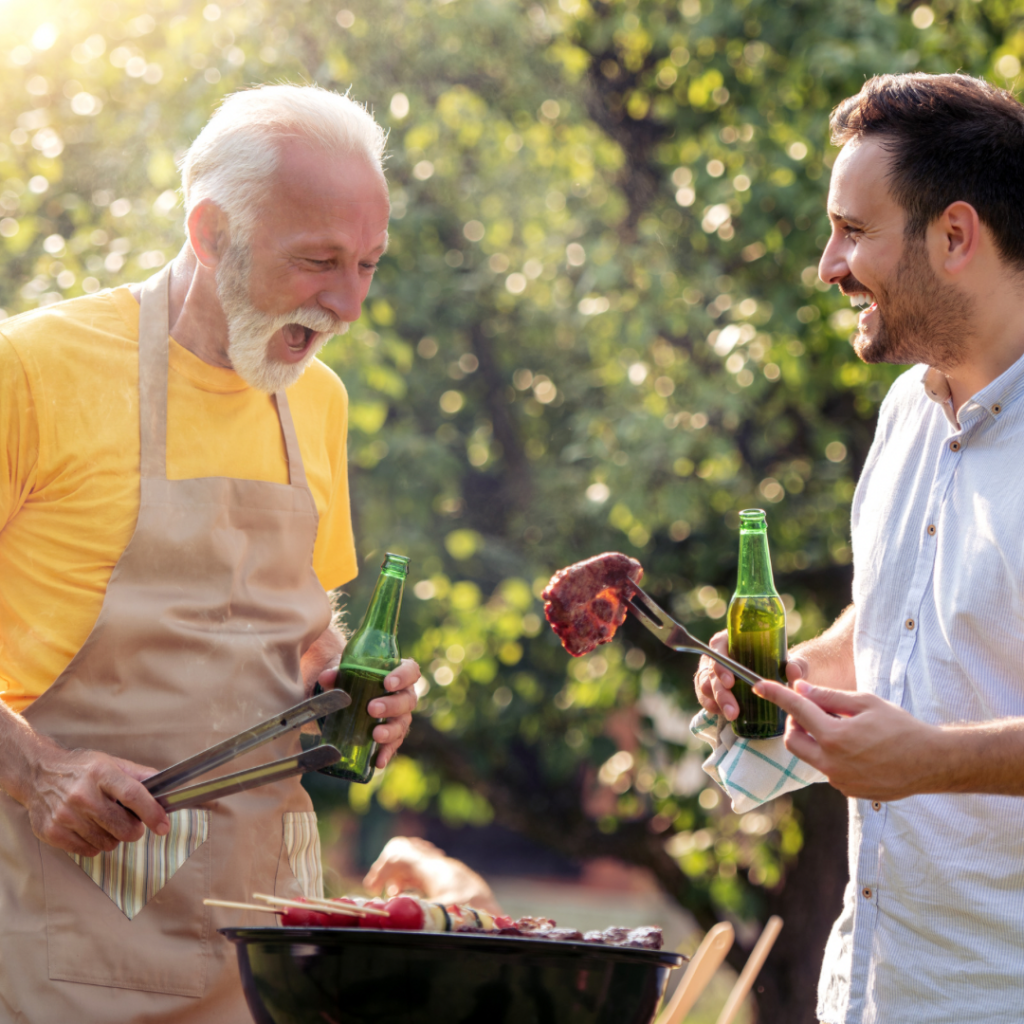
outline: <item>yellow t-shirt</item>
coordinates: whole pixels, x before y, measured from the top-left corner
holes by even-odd
[[[126,286],[24,314],[0,324],[0,698],[21,711],[58,677],[84,642],[97,619],[111,573],[134,531],[139,508],[138,305]],[[167,471],[170,480],[217,476],[288,483],[287,464],[278,416],[271,396],[248,387],[232,370],[210,366],[171,339],[169,357]],[[324,589],[333,589],[354,578],[357,572],[347,482],[347,392],[336,374],[316,359],[287,392],[306,474],[320,517],[312,565]]]

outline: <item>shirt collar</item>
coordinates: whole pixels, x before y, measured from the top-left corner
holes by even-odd
[[[1019,398],[1024,391],[1024,355],[998,377],[968,399],[959,412],[971,414],[978,410],[983,411],[989,419],[997,419],[1011,402]],[[922,378],[922,383],[928,397],[940,405],[947,419],[956,430],[961,430],[961,425],[953,406],[950,385],[945,375],[935,367],[928,367]]]
[[[928,367],[922,378],[922,383],[926,393],[931,400],[939,404],[947,419],[956,430],[960,429],[953,406],[950,386],[947,378],[941,371],[934,367]]]

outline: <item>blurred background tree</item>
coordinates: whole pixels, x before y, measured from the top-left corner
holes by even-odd
[[[817,633],[849,600],[848,508],[879,402],[897,369],[861,365],[847,346],[856,314],[815,276],[827,232],[828,111],[875,72],[963,70],[1013,88],[1024,52],[1024,5],[1010,0],[830,0],[545,0],[337,0],[345,7],[298,1],[0,0],[4,37],[0,63],[0,317],[145,276],[175,254],[182,239],[175,161],[225,93],[259,82],[302,81],[348,90],[390,130],[391,243],[360,322],[323,352],[351,390],[352,492],[363,571],[348,600],[360,614],[385,548],[412,555],[414,568],[402,623],[403,648],[425,667],[421,712],[400,758],[368,787],[313,786],[322,808],[345,802],[360,815],[411,809],[472,828],[494,821],[574,860],[606,855],[646,868],[705,928],[723,915],[750,924],[778,911],[788,924],[761,978],[760,1019],[812,1022],[820,955],[845,882],[845,806],[823,785],[739,818],[698,770],[703,754],[688,738],[693,660],[664,651],[630,622],[617,643],[572,662],[544,626],[538,592],[557,567],[610,548],[641,559],[652,594],[703,637],[721,628],[734,577],[738,509],[764,505],[793,643]]]

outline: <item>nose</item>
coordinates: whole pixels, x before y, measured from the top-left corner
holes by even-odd
[[[318,293],[317,298],[318,304],[343,322],[349,323],[357,321],[361,314],[361,307],[370,283],[365,280],[354,270],[350,271],[346,269],[333,275],[327,286]]]
[[[819,262],[818,271],[819,278],[826,284],[836,284],[848,276],[850,272],[846,257],[844,241],[840,234],[834,229]]]

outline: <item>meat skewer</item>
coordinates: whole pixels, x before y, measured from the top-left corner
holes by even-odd
[[[203,900],[203,905],[208,906],[276,914],[280,915],[284,912],[270,907],[233,901],[231,901],[208,898]]]
[[[314,909],[321,912],[332,914],[343,914],[347,916],[374,916],[389,917],[388,911],[358,904],[351,900],[346,900],[342,902],[316,898],[304,898],[300,900],[291,900],[260,893],[254,893],[253,898],[279,906],[307,909]]]
[[[252,897],[274,905],[268,906],[205,898],[204,905],[281,915],[282,927],[376,929],[429,932],[451,932],[532,938],[553,941],[572,941],[632,948],[661,949],[662,936],[660,928],[609,928],[584,934],[573,928],[558,928],[555,921],[547,918],[526,916],[516,920],[466,905],[432,903],[407,894],[393,897],[381,907],[371,907],[363,897],[343,897],[337,900],[306,899],[292,900],[256,893]]]

